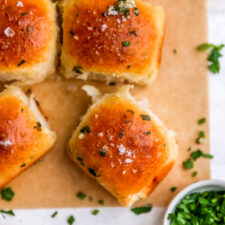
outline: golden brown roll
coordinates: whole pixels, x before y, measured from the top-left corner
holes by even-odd
[[[81,122],[73,134],[69,142],[68,154],[71,159],[88,175],[95,179],[113,195],[117,198],[120,203],[125,206],[129,206],[138,200],[147,197],[161,180],[167,175],[175,162],[178,153],[174,132],[168,130],[158,118],[147,108],[138,103],[129,93],[129,86],[121,87],[117,93],[107,94],[100,98],[100,93],[94,87],[88,86],[83,86],[89,95],[94,96],[94,103],[83,117]]]
[[[28,167],[46,153],[48,152],[55,142],[56,136],[54,132],[50,130],[45,120],[39,111],[32,96],[29,99],[21,90],[16,87],[10,87],[1,93],[0,94],[0,172],[0,189],[12,179]]]
[[[121,1],[111,0],[98,1],[94,0],[63,0],[61,4],[61,9],[63,13],[63,44],[61,60],[64,74],[66,78],[76,77],[84,79],[88,78],[93,79],[110,81],[115,80],[123,81],[125,80],[140,84],[150,84],[156,77],[159,69],[164,33],[165,17],[163,9],[158,6],[154,6],[141,0],[125,0]]]
[[[49,0],[0,0],[0,76],[0,81],[4,81],[17,80],[25,82],[34,82],[43,80],[47,75],[52,74],[55,70],[56,44],[57,36],[56,13],[55,5]]]

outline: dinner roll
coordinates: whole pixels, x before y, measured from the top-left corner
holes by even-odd
[[[158,6],[154,6],[141,0],[109,0],[100,1],[92,0],[64,0],[61,4],[61,9],[63,13],[63,43],[61,60],[62,66],[62,70],[66,78],[71,78],[76,77],[84,79],[90,78],[90,79],[110,81],[115,80],[123,82],[124,81],[141,84],[149,84],[156,78],[159,68],[164,34],[165,18],[164,12],[162,8]]]
[[[16,176],[49,151],[55,142],[56,136],[54,132],[50,130],[44,118],[38,109],[32,95],[28,98],[18,87],[9,87],[0,94],[0,172],[0,188],[6,184]]]
[[[55,70],[56,44],[57,36],[56,13],[55,5],[49,0],[0,0],[0,77],[0,81],[7,81],[16,80],[26,82],[35,82],[43,80],[47,75],[52,74]]]
[[[70,158],[88,175],[95,179],[113,195],[117,198],[120,203],[125,206],[129,206],[140,199],[146,198],[153,190],[156,186],[168,173],[174,164],[177,157],[178,149],[176,143],[174,132],[167,129],[159,119],[147,108],[133,98],[129,92],[129,86],[125,86],[119,89],[119,91],[111,94],[107,94],[102,97],[99,91],[92,87],[88,86],[84,86],[84,90],[90,95],[94,96],[94,103],[82,118],[82,120],[69,141],[68,153]]]

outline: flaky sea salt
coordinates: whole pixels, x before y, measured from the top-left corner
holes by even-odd
[[[9,27],[8,27],[4,30],[4,34],[8,37],[13,37],[15,33],[14,30]]]
[[[125,163],[132,163],[134,161],[130,159],[125,159]]]
[[[80,133],[78,137],[79,139],[83,139],[84,135],[83,133]]]
[[[110,15],[114,16],[118,14],[118,11],[116,11],[114,6],[110,6],[108,9],[108,15]]]
[[[24,6],[22,2],[23,1],[17,1],[17,2],[16,6],[19,7],[23,7]]]
[[[101,132],[99,133],[98,134],[99,137],[103,137],[103,132]]]
[[[10,140],[6,140],[4,141],[0,141],[0,146],[8,147],[12,145],[12,142]]]
[[[119,155],[124,155],[125,154],[125,150],[126,150],[124,146],[121,144],[118,146],[117,146],[119,151]]]
[[[106,23],[105,25],[104,23],[101,27],[101,31],[104,32],[107,27]]]

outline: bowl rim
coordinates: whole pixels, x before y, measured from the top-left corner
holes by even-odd
[[[168,218],[168,214],[172,212],[180,201],[188,194],[190,194],[194,192],[200,192],[204,191],[209,190],[215,190],[216,186],[217,187],[219,191],[220,188],[225,190],[225,180],[212,179],[210,180],[206,180],[200,181],[190,185],[183,189],[172,199],[167,208],[165,213],[163,221],[163,225],[170,225],[170,221],[166,218]],[[201,190],[202,188],[202,191]]]

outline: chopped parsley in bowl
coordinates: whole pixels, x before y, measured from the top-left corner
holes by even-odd
[[[165,215],[164,220],[164,225],[210,225],[225,224],[225,181],[215,180],[207,180],[205,181],[201,181],[197,183],[191,185],[186,188],[182,191],[173,199],[168,208]]]

